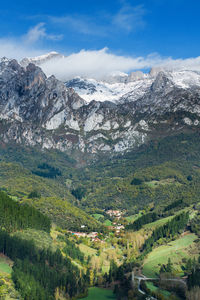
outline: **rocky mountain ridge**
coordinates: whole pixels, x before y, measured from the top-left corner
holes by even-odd
[[[127,80],[123,82],[117,82],[111,83],[108,81],[99,81],[94,79],[90,79],[78,77],[72,79],[66,82],[66,87],[71,87],[87,102],[94,100],[103,102],[108,100],[117,104],[126,101],[132,101],[136,100],[144,95],[149,89],[154,82],[156,77],[159,73],[165,73],[168,78],[174,86],[185,89],[195,86],[200,86],[200,75],[198,72],[190,71],[165,71],[158,68],[154,68],[147,74],[142,73],[142,72],[132,72],[127,76]],[[141,75],[137,76],[138,73]]]
[[[200,75],[196,72],[189,71],[171,72],[159,72],[155,77],[138,79],[129,83],[115,83],[110,85],[118,85],[120,90],[120,84],[128,85],[129,90],[122,90],[120,96],[118,93],[118,100],[101,102],[94,98],[87,102],[75,92],[82,89],[90,93],[97,87],[89,80],[75,79],[70,84],[61,82],[53,76],[47,77],[39,67],[32,63],[24,67],[15,60],[10,60],[3,58],[0,63],[0,134],[2,142],[6,143],[13,141],[20,144],[39,147],[43,149],[57,149],[70,152],[79,151],[93,154],[101,152],[108,153],[124,152],[136,148],[152,138],[156,138],[160,135],[167,135],[186,130],[198,130],[200,119]],[[72,87],[74,83],[79,85],[74,87],[75,91]]]

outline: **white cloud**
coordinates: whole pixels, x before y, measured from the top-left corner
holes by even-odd
[[[122,7],[117,14],[113,16],[113,20],[112,21],[113,25],[121,28],[122,29],[127,31],[128,32],[134,31],[145,26],[144,16],[146,12],[143,6],[144,5],[133,6],[135,7],[128,5],[123,5]]]
[[[101,78],[112,73],[119,71],[124,72],[128,72],[136,70],[152,68],[153,67],[162,67],[166,69],[175,69],[182,70],[180,69],[200,70],[200,57],[188,59],[180,59],[174,60],[171,58],[163,58],[157,54],[152,54],[145,57],[132,57],[120,56],[110,53],[107,48],[95,51],[86,50],[82,50],[77,53],[72,53],[71,55],[61,58],[56,59],[52,61],[49,61],[42,65],[44,72],[48,75],[54,75],[61,80],[66,80],[78,76],[97,78]]]
[[[49,20],[55,24],[57,25],[61,25],[61,28],[70,28],[70,29],[85,35],[102,36],[106,36],[108,33],[108,27],[101,25],[103,24],[98,24],[98,20],[90,16],[80,15],[65,15],[67,16],[59,17],[49,16]]]
[[[44,72],[48,75],[54,74],[59,80],[67,80],[77,76],[89,77],[98,79],[115,72],[128,72],[136,70],[147,69],[154,67],[162,67],[168,70],[174,69],[175,70],[192,70],[200,71],[200,57],[184,59],[173,59],[169,57],[164,58],[157,54],[153,54],[143,57],[120,56],[112,53],[106,48],[99,50],[82,50],[77,53],[73,53],[65,57],[56,59],[47,62],[42,65]],[[40,49],[31,44],[23,43],[22,39],[0,39],[0,57],[5,56],[9,58],[15,58],[19,60],[25,57],[33,57],[47,53],[50,50]]]
[[[32,46],[33,45],[26,44],[20,39],[22,38],[16,39],[0,38],[0,57],[14,58],[18,60],[19,60],[25,57],[32,57],[40,55],[46,53],[47,50],[44,49],[42,50]]]
[[[23,38],[24,38],[25,43],[30,44],[34,43],[41,39],[43,39],[54,40],[54,41],[62,39],[63,36],[61,35],[55,35],[49,34],[46,32],[45,23],[42,23],[42,22],[31,28]]]
[[[49,21],[57,25],[61,25],[63,27],[68,28],[75,31],[85,35],[102,36],[111,36],[119,30],[123,30],[124,34],[141,29],[145,26],[144,15],[145,17],[146,11],[143,5],[132,6],[127,3],[123,1],[120,9],[115,13],[111,14],[107,12],[99,12],[95,14],[95,12],[93,16],[89,15],[77,14],[66,15],[57,17],[58,16],[48,16]]]
[[[169,70],[185,70],[200,71],[200,56],[191,58],[183,59],[176,59],[168,58],[164,60],[160,64],[164,69]]]
[[[55,41],[62,39],[62,35],[56,35],[48,34],[45,27],[45,23],[40,23],[30,29],[25,35],[17,37],[7,38],[0,38],[0,57],[14,58],[20,60],[25,57],[31,57],[38,56],[47,52],[49,52],[49,50],[38,47],[38,42],[42,39],[54,40]]]
[[[34,27],[30,29],[24,37],[24,40],[28,43],[34,43],[40,39],[45,37],[46,33],[46,30],[44,26],[46,24],[42,23],[37,24],[35,27]]]

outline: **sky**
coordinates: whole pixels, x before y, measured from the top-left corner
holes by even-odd
[[[98,68],[102,72],[117,71],[127,72],[131,70],[144,69],[159,65],[166,64],[186,66],[191,63],[200,65],[200,26],[199,18],[200,6],[200,1],[196,0],[104,0],[58,0],[54,1],[40,0],[19,1],[8,0],[1,2],[0,11],[0,57],[5,56],[19,59],[40,55],[50,51],[58,51],[69,58],[65,61],[66,68],[70,65],[70,70],[74,69],[78,72],[97,72]],[[61,62],[57,67],[57,69],[61,67]]]

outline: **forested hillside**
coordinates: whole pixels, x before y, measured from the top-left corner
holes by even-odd
[[[43,230],[47,232],[50,232],[51,225],[50,220],[49,218],[41,213],[36,209],[33,207],[26,204],[20,204],[14,201],[4,193],[0,191],[0,225],[2,229],[4,229],[9,232],[13,232],[22,229],[32,228],[40,230]]]
[[[1,211],[0,215],[1,227],[1,254],[12,260],[12,281],[23,299],[60,299],[74,298],[78,295],[86,295],[88,286],[108,287],[114,290],[114,281],[120,282],[115,289],[116,294],[121,297],[132,293],[131,282],[126,278],[130,272],[143,272],[148,276],[169,276],[190,276],[190,282],[193,282],[195,271],[187,260],[189,256],[196,259],[199,249],[199,221],[200,147],[197,133],[193,135],[184,134],[159,139],[137,149],[137,151],[115,156],[110,159],[105,155],[89,160],[86,155],[77,160],[57,151],[47,151],[41,152],[36,149],[23,148],[15,145],[16,148],[5,146],[0,148],[1,159],[0,164],[0,201]],[[165,287],[162,280],[158,285],[164,292],[169,291],[176,297],[183,294],[186,300],[186,291],[174,291],[172,287]],[[152,289],[156,289],[155,281],[153,287],[141,286],[148,294],[153,294]],[[175,257],[169,250],[174,247],[180,253]],[[155,256],[159,258],[159,266],[155,260]],[[133,291],[139,298],[138,289]],[[194,286],[189,282],[191,289],[191,293]],[[14,244],[18,245],[14,251]],[[165,260],[172,257],[172,261]]]
[[[95,207],[102,208],[123,208],[134,211],[134,208],[141,208],[153,202],[156,206],[159,202],[159,207],[181,200],[186,203],[191,203],[199,200],[200,194],[199,186],[200,180],[200,166],[199,164],[200,154],[199,134],[190,135],[182,134],[175,137],[173,136],[158,140],[140,148],[137,152],[128,153],[122,157],[118,156],[110,160],[103,160],[96,164],[83,169],[83,173],[78,172],[73,176],[77,176],[85,190],[86,195],[79,203],[84,207],[89,206],[91,209]]]
[[[63,153],[56,151],[48,151],[41,153],[36,150],[24,149],[17,145],[14,152],[11,147],[0,148],[0,152],[2,160],[0,171],[0,181],[1,187],[6,189],[10,193],[25,198],[33,191],[37,191],[41,195],[41,199],[45,199],[51,197],[63,198],[81,208],[92,211],[97,208],[101,209],[118,208],[124,209],[128,208],[130,212],[147,205],[152,202],[156,205],[162,206],[177,201],[182,201],[189,204],[198,200],[200,196],[199,186],[200,178],[200,167],[199,163],[200,155],[199,135],[195,133],[193,134],[181,134],[177,136],[171,136],[164,138],[160,138],[140,147],[137,151],[131,152],[123,155],[113,156],[111,160],[105,155],[94,162],[86,156],[80,161],[73,160]],[[49,176],[49,172],[55,172],[55,175]],[[16,164],[7,164],[8,161],[18,163]],[[39,207],[44,200],[40,200]],[[22,168],[19,164],[23,164]]]
[[[64,257],[59,249],[54,250],[50,248],[45,249],[45,248],[40,249],[34,241],[35,240],[28,240],[16,235],[13,235],[14,232],[32,228],[38,230],[43,230],[49,233],[51,228],[50,219],[34,208],[25,204],[19,204],[2,192],[0,194],[0,205],[1,209],[0,222],[0,253],[7,256],[14,262],[12,274],[12,279],[16,287],[23,299],[39,299],[44,300],[55,299],[56,291],[65,295],[67,295],[71,298],[77,295],[84,294],[87,289],[87,282],[84,273],[80,272],[79,268],[73,265],[70,258]],[[72,251],[72,253],[67,253],[69,257],[76,258],[79,253],[77,254]],[[71,245],[69,241],[68,247]]]

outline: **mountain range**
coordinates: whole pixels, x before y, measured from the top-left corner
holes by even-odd
[[[128,74],[116,72],[101,78],[73,77],[62,81],[57,79],[54,74],[44,73],[45,65],[64,58],[61,54],[53,53],[33,58],[26,58],[19,62],[13,59],[1,58],[0,65],[0,188],[1,222],[0,234],[2,259],[6,263],[0,269],[9,264],[9,271],[12,275],[1,273],[2,288],[15,299],[73,299],[86,297],[88,286],[98,286],[97,293],[101,291],[100,287],[112,288],[114,283],[119,282],[115,291],[118,299],[141,299],[141,291],[158,299],[164,299],[159,291],[171,293],[173,299],[185,299],[185,285],[190,289],[198,280],[190,279],[192,262],[197,272],[199,267],[200,232],[199,228],[200,170],[200,147],[199,138],[200,116],[200,73],[189,70],[168,70],[154,67],[148,74],[139,71]],[[132,290],[133,276],[127,277],[133,270],[150,278],[158,278],[159,286],[157,293],[152,281],[153,290],[147,289],[136,280],[144,277],[136,277],[134,285],[137,289]],[[174,280],[182,283],[182,274],[189,278],[182,288],[174,288]],[[154,265],[149,259],[153,254],[156,258]],[[173,286],[166,286],[166,277]]]
[[[7,143],[13,141],[19,144],[30,146],[37,146],[42,149],[56,149],[73,154],[77,151],[82,154],[115,153],[123,153],[137,148],[150,140],[165,136],[173,135],[181,132],[198,131],[200,124],[200,73],[195,71],[181,70],[166,71],[160,68],[154,68],[148,74],[139,71],[128,74],[118,72],[101,79],[75,77],[63,82],[56,79],[54,75],[48,77],[42,70],[44,63],[58,59],[62,59],[62,55],[54,52],[35,58],[25,58],[20,62],[3,58],[0,62],[0,117],[1,121],[0,128],[1,141]]]

